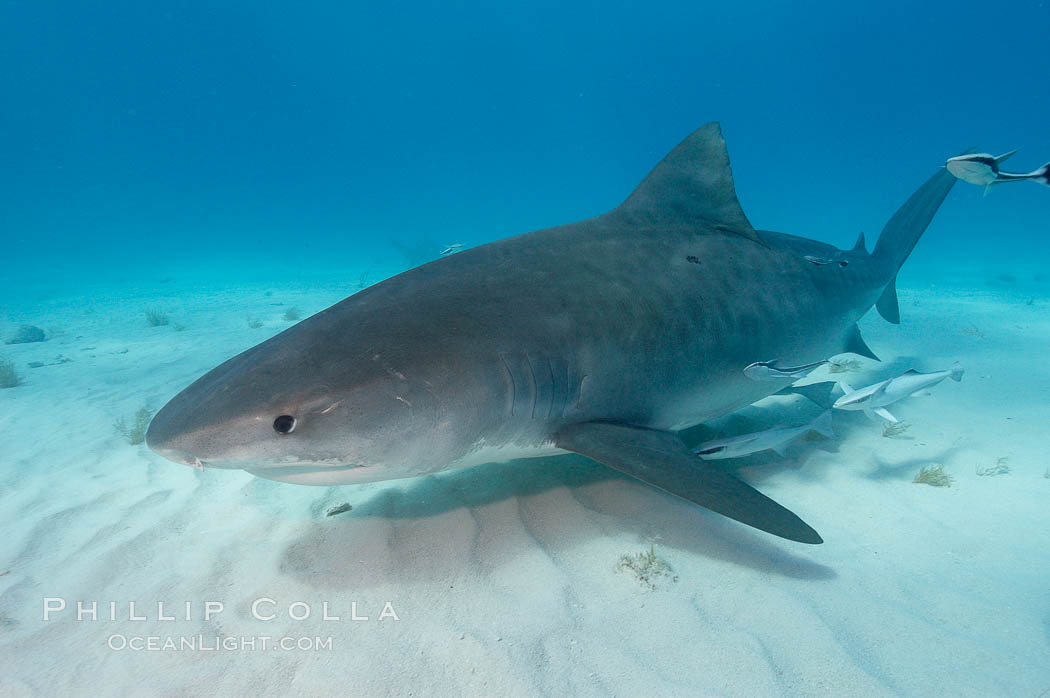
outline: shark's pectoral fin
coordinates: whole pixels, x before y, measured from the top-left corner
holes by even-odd
[[[813,544],[822,543],[821,537],[796,515],[730,474],[702,463],[674,433],[595,421],[568,425],[555,435],[554,442],[560,448],[578,453],[663,490],[745,524],[790,540]]]
[[[889,411],[884,408],[875,408],[870,411],[884,420],[891,423],[897,423],[898,421],[896,417],[892,415]]]
[[[882,294],[876,303],[876,307],[879,314],[887,321],[893,324],[900,324],[900,314],[898,298],[895,286],[896,282],[896,275],[885,288]]]
[[[868,346],[862,337],[858,326],[855,323],[848,331],[845,340],[844,351],[866,357],[878,361],[880,360]]]

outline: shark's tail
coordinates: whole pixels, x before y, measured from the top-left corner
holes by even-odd
[[[895,325],[900,323],[899,309],[895,286],[896,274],[928,226],[936,212],[956,181],[955,177],[945,169],[942,169],[917,190],[886,224],[875,246],[872,256],[893,270],[894,275],[876,305],[881,316]]]

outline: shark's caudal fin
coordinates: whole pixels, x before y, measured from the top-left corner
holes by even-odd
[[[578,453],[665,491],[748,525],[781,537],[802,543],[819,544],[822,540],[815,530],[790,511],[727,472],[715,467],[705,466],[674,433],[632,426],[597,422],[570,424],[555,435],[554,442],[559,448]]]
[[[742,236],[763,244],[745,215],[736,195],[727,149],[718,122],[711,122],[693,132],[677,146],[658,164],[625,201],[608,215],[639,225],[695,226]]]
[[[894,272],[901,267],[928,226],[936,212],[956,181],[955,177],[946,169],[942,169],[917,190],[891,218],[884,228],[871,255],[892,268]],[[899,311],[895,287],[896,273],[876,305],[879,313],[890,322],[899,323]]]

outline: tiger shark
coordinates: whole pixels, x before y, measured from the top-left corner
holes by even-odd
[[[848,351],[874,357],[855,325],[874,303],[886,320],[900,322],[894,282],[898,271],[956,180],[941,167],[891,218],[870,255],[861,238],[851,251],[792,235],[754,229],[738,203],[725,142],[718,123],[708,123],[674,147],[620,206],[598,217],[512,237],[434,260],[362,290],[216,367],[176,395],[154,417],[145,436],[150,449],[171,460],[197,467],[242,469],[262,478],[299,484],[338,485],[405,478],[486,463],[575,452],[646,483],[768,533],[801,543],[822,543],[820,535],[796,515],[730,473],[699,460],[676,432],[748,405],[785,387],[795,378],[754,381],[743,370],[759,360],[800,366]],[[814,264],[813,259],[834,259],[836,264]]]

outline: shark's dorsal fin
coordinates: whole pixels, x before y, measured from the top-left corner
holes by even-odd
[[[866,253],[867,251],[864,232],[860,232],[857,240],[854,246],[852,251],[857,252],[862,252]]]
[[[738,235],[762,242],[746,217],[736,195],[727,149],[718,122],[711,122],[693,132],[667,155],[649,174],[626,200],[609,214],[638,225],[684,225],[702,227]]]

